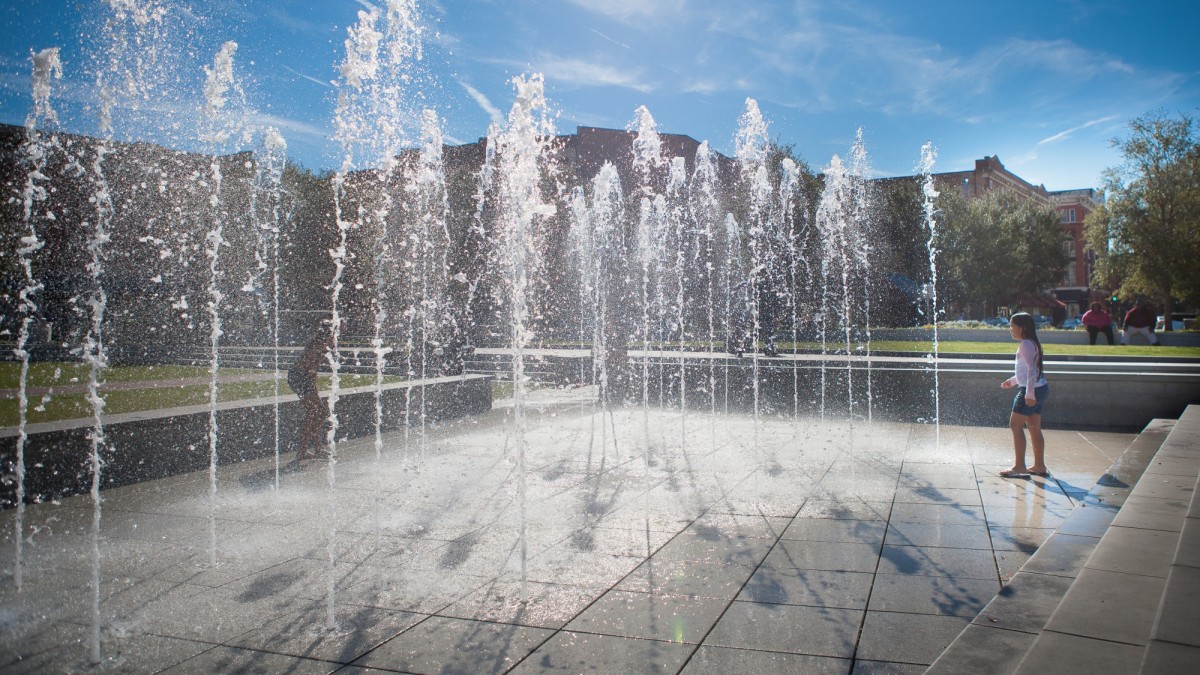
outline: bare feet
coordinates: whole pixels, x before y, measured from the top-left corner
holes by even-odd
[[[1050,475],[1048,470],[1045,466],[1039,467],[1030,467],[1028,471],[1030,475],[1042,477],[1047,477]]]
[[[1022,478],[1030,475],[1030,470],[1022,466],[1020,467],[1014,466],[1014,467],[998,472],[998,476],[1006,478]]]

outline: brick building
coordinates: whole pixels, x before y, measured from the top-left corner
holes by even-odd
[[[1084,232],[1084,221],[1087,215],[1099,206],[1100,195],[1094,188],[1071,189],[1049,193],[1060,216],[1060,221],[1067,234],[1064,247],[1070,262],[1058,287],[1054,289],[1056,297],[1070,306],[1075,304],[1080,312],[1085,311],[1090,301],[1100,299],[1102,294],[1091,287],[1091,277],[1095,260],[1093,253],[1087,250]]]

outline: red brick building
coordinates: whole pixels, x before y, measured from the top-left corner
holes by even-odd
[[[1099,206],[1099,193],[1091,188],[1076,189],[1050,192],[1054,205],[1060,216],[1060,221],[1067,234],[1064,247],[1070,262],[1058,287],[1054,288],[1055,296],[1069,305],[1076,305],[1079,312],[1086,311],[1087,306],[1096,294],[1091,287],[1091,278],[1095,255],[1087,250],[1084,232],[1084,221],[1087,215]]]

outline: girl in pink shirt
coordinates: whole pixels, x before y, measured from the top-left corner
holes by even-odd
[[[1081,318],[1081,322],[1088,332],[1090,345],[1095,345],[1098,333],[1103,333],[1106,337],[1109,345],[1114,345],[1114,337],[1112,327],[1112,317],[1104,310],[1099,302],[1092,302],[1089,310]]]

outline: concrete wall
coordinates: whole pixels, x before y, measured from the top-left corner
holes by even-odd
[[[1153,418],[1176,418],[1188,404],[1200,404],[1200,365],[1191,360],[1154,361],[1148,358],[1058,357],[1045,362],[1052,395],[1042,417],[1047,427],[1138,432]],[[868,373],[864,361],[856,361],[848,372],[845,360],[823,360],[813,355],[759,359],[758,411],[789,416],[797,408],[802,415],[825,414],[844,417],[850,413],[848,390],[853,390],[854,414],[866,418],[869,388],[873,417],[904,421],[934,420],[934,373],[921,357],[879,359]],[[943,423],[986,426],[1007,426],[1014,391],[998,387],[1012,372],[1011,355],[988,355],[984,358],[949,359],[938,369],[939,415]],[[749,356],[737,358],[721,353],[710,363],[708,355],[688,354],[685,360],[688,408],[709,409],[715,387],[718,410],[750,411],[754,408],[753,361]],[[532,350],[531,361],[547,383],[577,382],[591,378],[590,355],[584,350]],[[659,382],[664,383],[663,401],[678,406],[679,355],[665,358],[651,356],[650,388],[652,404],[659,400]],[[512,377],[504,373],[506,354],[479,352],[472,366],[489,370],[502,380]],[[633,375],[624,399],[632,404],[641,402],[641,356],[631,355],[629,367]]]
[[[941,368],[937,375],[938,408],[934,402],[934,375],[932,370],[914,366],[878,365],[869,371],[857,362],[849,372],[843,362],[827,362],[823,377],[820,363],[762,359],[759,367],[758,410],[767,414],[791,415],[798,408],[801,415],[819,415],[823,407],[826,414],[841,418],[849,415],[853,397],[853,416],[866,419],[869,389],[872,418],[912,422],[935,419],[938,409],[942,423],[981,426],[1007,426],[1014,390],[1004,390],[998,385],[1011,375],[1011,367],[992,366]],[[1177,418],[1189,404],[1200,404],[1200,370],[1155,373],[1092,369],[1074,364],[1046,365],[1051,392],[1042,416],[1046,428],[1104,430],[1124,432],[1137,432],[1154,418]],[[716,370],[715,390],[719,410],[752,410],[754,405],[753,369],[748,358],[726,363]],[[688,408],[707,409],[711,404],[708,362],[695,361],[686,365]],[[659,363],[653,363],[651,375],[652,401],[658,401],[658,383],[662,381],[666,388],[664,399],[677,405],[679,368],[677,363],[667,363],[659,378]]]
[[[210,412],[208,406],[192,406],[105,417],[104,426],[107,442],[103,455],[102,488],[109,488],[202,469],[208,466]],[[25,449],[27,501],[54,499],[90,490],[90,420],[80,419],[30,426]],[[386,430],[402,428],[406,419],[405,407],[411,395],[410,424],[418,424],[423,395],[428,420],[442,420],[487,412],[491,407],[491,377],[471,375],[385,385],[383,389],[383,425]],[[219,463],[230,464],[275,454],[275,398],[219,403],[217,415]],[[337,407],[340,439],[352,439],[374,433],[375,395],[372,386],[342,390]],[[279,396],[280,452],[294,452],[304,415],[296,395]],[[11,428],[0,431],[0,463],[10,475],[16,458],[17,432]],[[16,485],[7,480],[0,491],[0,508],[15,506]]]

